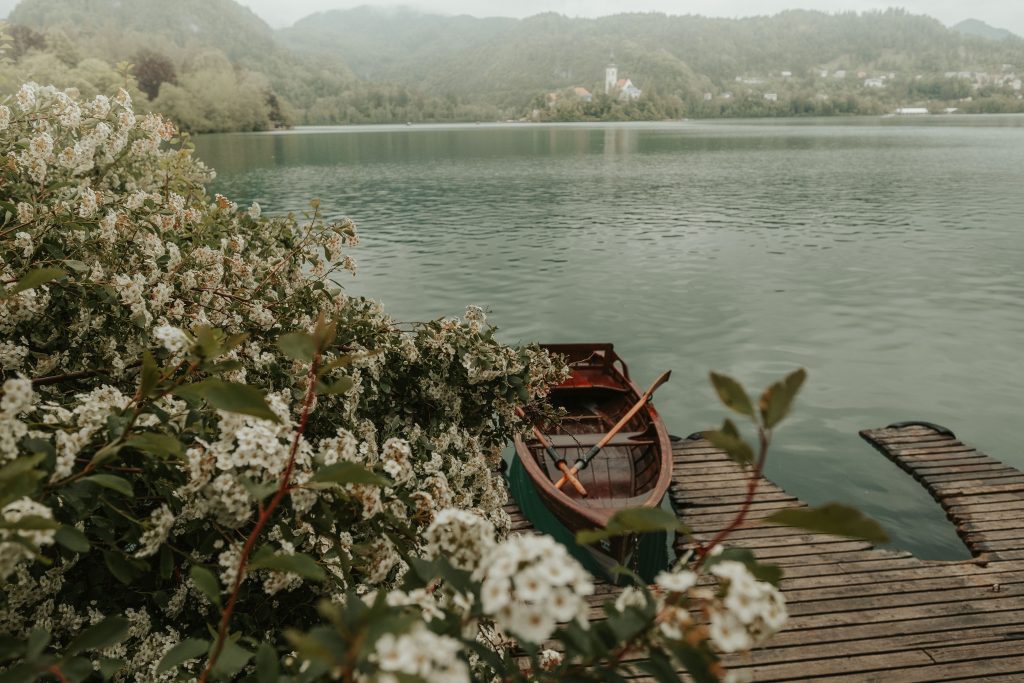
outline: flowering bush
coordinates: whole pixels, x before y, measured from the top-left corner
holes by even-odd
[[[6,156],[0,171],[0,380],[0,667],[2,680],[256,680],[455,681],[530,678],[594,679],[646,656],[640,667],[666,679],[682,664],[699,680],[716,680],[723,673],[710,641],[726,652],[748,648],[780,627],[786,614],[778,590],[752,576],[753,558],[699,547],[690,563],[716,585],[683,568],[660,575],[655,588],[631,587],[605,606],[605,621],[590,623],[592,580],[564,548],[545,537],[507,536],[506,492],[496,472],[502,447],[520,427],[515,407],[541,401],[566,369],[539,348],[513,348],[497,343],[481,309],[470,306],[465,317],[406,326],[391,320],[374,301],[346,296],[333,279],[356,268],[348,252],[358,241],[351,221],[324,222],[316,203],[304,214],[269,218],[204,189],[213,175],[162,117],[135,115],[127,92],[84,102],[73,93],[27,83],[10,106],[0,103],[0,136]],[[735,451],[738,437],[727,429],[719,436]]]

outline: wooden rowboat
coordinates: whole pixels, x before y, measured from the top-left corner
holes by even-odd
[[[672,452],[668,433],[655,407],[648,401],[577,476],[589,495],[584,496],[571,486],[556,488],[555,483],[564,475],[536,437],[515,439],[516,454],[544,506],[569,531],[604,527],[615,512],[624,508],[659,507],[671,483]],[[543,347],[565,358],[573,373],[567,380],[552,388],[550,400],[555,405],[568,411],[557,430],[545,436],[563,461],[571,466],[586,454],[642,397],[643,391],[630,379],[628,369],[611,344],[550,344]],[[628,565],[636,538],[617,537],[589,549],[606,569],[618,564]]]

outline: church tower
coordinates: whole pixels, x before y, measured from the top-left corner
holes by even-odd
[[[612,51],[610,62],[606,68],[604,90],[605,94],[611,93],[616,87],[618,79],[617,72],[617,68],[614,61],[614,54]]]

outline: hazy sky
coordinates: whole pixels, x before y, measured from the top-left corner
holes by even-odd
[[[731,17],[773,13],[795,7],[828,11],[883,9],[890,6],[901,6],[915,13],[928,14],[950,25],[971,16],[1024,36],[1024,0],[878,0],[519,0],[515,4],[504,0],[415,0],[404,2],[377,2],[365,0],[238,0],[276,27],[286,26],[315,11],[371,4],[384,6],[404,4],[428,11],[447,13],[465,13],[477,16],[525,16],[546,11],[555,11],[572,16],[596,16],[629,11],[657,11],[675,14],[690,13]],[[0,0],[0,14],[4,15],[17,4],[17,0]]]

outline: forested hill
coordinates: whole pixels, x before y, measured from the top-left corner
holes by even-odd
[[[0,63],[0,97],[13,92],[25,79],[78,88],[86,97],[128,83],[141,107],[165,113],[191,131],[258,130],[280,125],[485,120],[528,117],[535,120],[652,119],[688,117],[887,113],[899,106],[955,107],[964,111],[1023,111],[1024,40],[976,21],[950,29],[933,19],[900,11],[832,14],[793,10],[770,17],[727,19],[636,12],[588,20],[547,13],[524,19],[429,15],[408,10],[356,9],[315,14],[282,31],[274,31],[254,13],[233,0],[22,0],[8,18],[9,47]],[[621,77],[629,78],[643,93],[633,101],[603,94],[604,70],[613,54]],[[594,93],[592,100],[578,96],[577,86]]]
[[[10,24],[27,26],[44,33],[62,32],[72,35],[81,50],[95,56],[116,60],[129,57],[144,48],[161,52],[180,60],[189,52],[213,48],[221,51],[233,60],[244,59],[265,63],[284,51],[277,43],[272,29],[249,9],[231,0],[25,0],[15,7],[8,18]]]
[[[948,29],[937,20],[900,11],[830,14],[813,11],[788,11],[777,15],[736,20],[651,13],[623,14],[596,19],[570,18],[551,13],[520,20],[429,16],[410,10],[381,10],[361,9],[318,13],[281,32],[282,40],[293,49],[314,53],[330,53],[343,60],[362,78],[412,84],[435,90],[464,94],[511,95],[581,84],[589,88],[600,82],[612,51],[621,72],[664,93],[723,86],[738,77],[762,77],[787,71],[799,77],[818,69],[933,75],[953,71],[999,71],[1005,63],[1024,71],[1024,40],[994,41]]]

